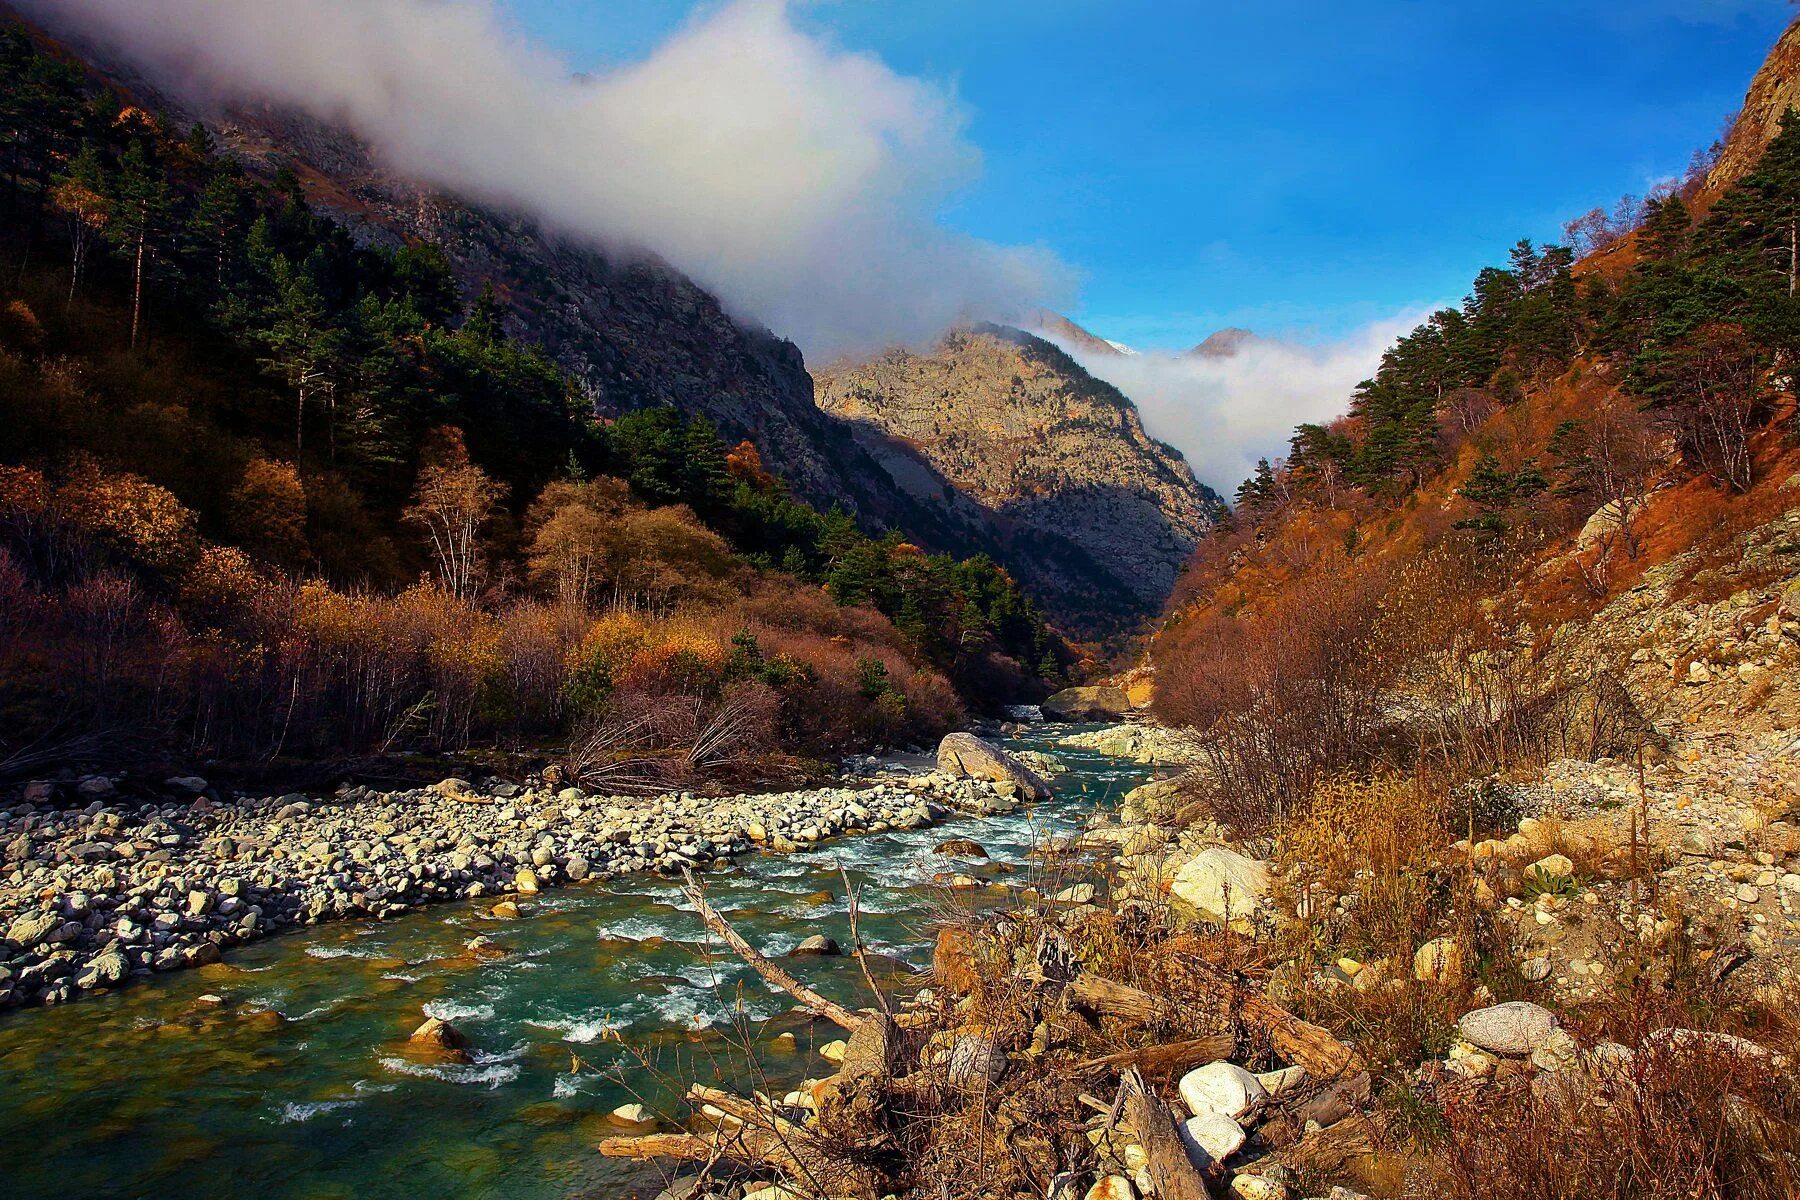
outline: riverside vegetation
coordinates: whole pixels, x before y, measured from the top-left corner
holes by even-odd
[[[1045,694],[1076,660],[1010,578],[990,561],[928,553],[896,533],[872,540],[843,511],[821,512],[791,496],[749,443],[725,446],[703,418],[657,407],[599,421],[571,377],[505,331],[507,302],[490,287],[465,295],[444,251],[430,244],[365,244],[311,209],[296,175],[253,176],[200,126],[181,132],[10,26],[0,30],[0,103],[6,134],[0,372],[0,777],[19,778],[71,759],[106,765],[216,757],[238,764],[484,747],[529,750],[582,740],[586,768],[680,784],[713,775],[794,774],[795,758],[934,737],[958,723],[966,700],[983,706]]]

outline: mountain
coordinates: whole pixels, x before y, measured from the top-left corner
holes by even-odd
[[[1259,340],[1258,335],[1249,330],[1233,327],[1229,327],[1215,332],[1187,352],[1191,356],[1217,359],[1234,357],[1247,346]]]
[[[842,507],[871,533],[894,532],[933,551],[991,555],[1040,592],[1049,612],[1076,632],[1099,633],[1129,625],[1160,605],[1204,521],[1210,494],[1199,488],[1179,456],[1149,440],[1129,403],[1065,359],[1047,375],[1071,381],[1080,411],[1027,422],[1058,429],[1056,449],[1022,458],[1008,440],[979,437],[959,443],[952,477],[939,457],[882,435],[876,421],[850,418],[828,401],[837,394],[828,383],[818,390],[828,403],[814,405],[814,382],[796,345],[727,313],[714,296],[652,253],[575,243],[529,220],[489,209],[395,176],[347,131],[268,105],[199,108],[113,63],[90,69],[120,92],[181,127],[197,122],[264,184],[291,172],[311,208],[369,246],[434,245],[444,249],[466,302],[491,285],[502,304],[502,326],[515,339],[536,345],[574,378],[602,417],[665,406],[705,417],[728,443],[752,441],[763,464],[818,508]],[[1053,313],[1038,315],[1082,350],[1115,355],[1122,351]],[[971,428],[982,423],[976,403],[962,410]],[[970,397],[990,394],[985,379]]]
[[[446,251],[467,297],[491,283],[506,303],[506,331],[538,346],[579,381],[599,414],[607,417],[647,407],[670,406],[705,416],[727,441],[752,440],[767,466],[811,503],[843,506],[876,530],[896,528],[945,548],[963,548],[935,515],[870,482],[881,478],[844,428],[812,405],[812,384],[797,346],[734,318],[704,289],[649,252],[609,253],[568,241],[532,222],[485,209],[418,186],[384,171],[352,136],[305,118],[263,107],[203,114],[218,140],[258,175],[271,176],[284,168],[296,172],[314,210],[345,225],[360,240],[372,244],[433,243]],[[177,103],[163,96],[158,106],[175,109]]]
[[[953,331],[926,353],[896,347],[866,362],[834,364],[816,373],[819,407],[857,427],[862,445],[882,462],[896,482],[919,493],[941,475],[961,493],[957,510],[1007,529],[1002,560],[1053,605],[1091,629],[1103,623],[1109,605],[1122,603],[1130,614],[1150,613],[1171,588],[1180,564],[1209,526],[1219,498],[1198,482],[1178,452],[1148,436],[1133,402],[1046,340],[1013,328],[986,325]]]
[[[1800,20],[1796,20],[1782,35],[1753,79],[1743,106],[1735,120],[1717,160],[1705,178],[1705,191],[1715,195],[1750,172],[1779,132],[1782,117],[1790,107],[1800,107]]]
[[[1046,310],[1038,310],[1022,323],[1024,327],[1076,353],[1109,357],[1128,355],[1136,352],[1127,347],[1095,335],[1065,316]]]

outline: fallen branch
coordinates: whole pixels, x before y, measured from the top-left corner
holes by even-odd
[[[829,1020],[851,1033],[861,1026],[866,1018],[823,996],[768,959],[742,938],[707,901],[691,871],[683,870],[684,890],[709,930],[721,938],[747,962],[766,982],[792,996],[800,1005],[816,1015]]]
[[[1203,979],[1218,1010],[1234,1014],[1249,1028],[1267,1037],[1272,1048],[1286,1060],[1304,1067],[1314,1078],[1329,1079],[1364,1069],[1360,1056],[1325,1029],[1302,1020],[1213,965],[1195,961],[1192,966]],[[1115,1017],[1135,1025],[1154,1028],[1179,1024],[1187,1013],[1166,998],[1089,973],[1082,973],[1069,982],[1064,994],[1075,1003],[1097,1014]]]
[[[1065,994],[1071,1001],[1099,1015],[1111,1016],[1135,1025],[1150,1027],[1168,1025],[1177,1019],[1180,1010],[1171,1001],[1125,984],[1118,983],[1090,973],[1081,973],[1068,983]]]
[[[704,1160],[715,1155],[715,1146],[711,1140],[690,1134],[659,1133],[628,1137],[607,1137],[599,1142],[599,1151],[602,1156],[643,1161],[662,1159]]]
[[[1209,1195],[1204,1178],[1189,1156],[1175,1120],[1167,1105],[1149,1089],[1139,1072],[1128,1071],[1123,1081],[1124,1118],[1143,1149],[1154,1195],[1160,1200],[1208,1200]]]
[[[1216,966],[1202,961],[1192,961],[1190,965],[1197,975],[1203,975],[1221,1011],[1233,1013],[1250,1029],[1266,1036],[1273,1050],[1286,1061],[1302,1066],[1315,1078],[1328,1079],[1361,1071],[1365,1065],[1356,1052],[1322,1027],[1306,1022]]]
[[[1084,1074],[1115,1070],[1128,1071],[1135,1070],[1151,1076],[1164,1076],[1177,1074],[1229,1058],[1236,1050],[1237,1042],[1233,1035],[1226,1033],[1195,1039],[1153,1045],[1085,1060],[1072,1066],[1074,1072]]]
[[[1308,1133],[1297,1142],[1277,1153],[1273,1159],[1284,1167],[1297,1172],[1315,1174],[1331,1174],[1339,1171],[1352,1159],[1375,1153],[1382,1128],[1375,1118],[1362,1114],[1355,1114],[1324,1128]]]
[[[869,967],[866,952],[860,935],[859,920],[859,898],[857,890],[851,883],[846,871],[840,862],[839,871],[846,893],[852,952],[867,985],[879,1009],[884,1016],[892,1017],[892,1011],[886,998],[877,984]]]

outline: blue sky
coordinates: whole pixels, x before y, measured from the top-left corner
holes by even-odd
[[[1710,141],[1794,10],[1787,4],[1703,0],[1329,3],[1316,0],[1176,4],[1129,0],[843,0],[798,7],[795,18],[809,30],[954,92],[984,168],[943,214],[951,226],[1003,244],[1041,244],[1080,272],[1075,318],[1106,335],[1149,346],[1183,346],[1226,324],[1309,338],[1338,338],[1367,323],[1461,295],[1473,274],[1520,236],[1554,237],[1567,217],[1680,170],[1694,149]],[[501,0],[520,28],[582,70],[641,59],[705,7],[679,0]]]

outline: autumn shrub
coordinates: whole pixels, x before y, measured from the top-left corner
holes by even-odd
[[[295,568],[307,562],[310,556],[307,539],[307,495],[297,470],[291,464],[261,457],[250,460],[229,497],[227,512],[228,527],[235,542],[245,550],[273,564]]]
[[[1261,830],[1299,806],[1325,776],[1373,762],[1388,715],[1383,695],[1389,672],[1375,637],[1385,576],[1378,568],[1354,566],[1339,557],[1301,575],[1257,611],[1241,613],[1210,611],[1165,633],[1157,648],[1157,712],[1166,719],[1195,730],[1205,757],[1204,798],[1213,816],[1244,830]]]
[[[1650,1200],[1676,1196],[1707,1200],[1789,1200],[1800,1193],[1800,1089],[1792,1074],[1775,1066],[1768,1058],[1724,1042],[1663,1037],[1637,1044],[1628,1060],[1597,1060],[1586,1077],[1576,1072],[1543,1077],[1544,1087],[1523,1080],[1445,1105],[1445,1135],[1434,1153],[1436,1193],[1454,1200]]]

